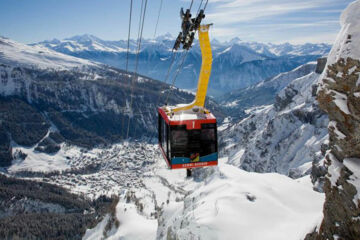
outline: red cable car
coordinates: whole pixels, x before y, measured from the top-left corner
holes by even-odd
[[[166,107],[158,108],[159,119],[158,117],[159,143],[164,158],[171,169],[204,167],[217,165],[218,160],[217,131],[217,125],[216,118],[209,112],[192,112],[192,110],[178,114],[167,114],[169,108]]]

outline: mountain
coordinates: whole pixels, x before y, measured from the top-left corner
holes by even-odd
[[[210,84],[209,85],[209,93],[216,96],[235,89],[244,88],[283,72],[287,72],[305,63],[316,60],[319,57],[327,54],[331,47],[326,44],[315,44],[293,45],[288,43],[284,44],[267,44],[252,42],[244,42],[238,39],[234,39],[231,41],[223,43],[216,40],[212,40],[213,58],[213,66]],[[126,57],[127,41],[123,40],[117,41],[105,41],[91,35],[81,35],[62,40],[43,41],[31,45],[47,47],[56,51],[77,57],[104,63],[121,69],[125,69],[126,63]],[[164,81],[170,62],[174,40],[169,34],[164,36],[160,36],[155,39],[142,39],[142,46],[139,57],[139,72],[144,75]],[[187,57],[180,75],[176,82],[176,86],[187,89],[192,89],[196,88],[196,83],[201,65],[201,54],[198,41],[195,41],[194,45]],[[131,39],[130,44],[129,67],[130,70],[134,69],[136,56],[136,41]],[[169,82],[173,79],[174,73],[180,64],[180,60],[182,55],[181,51],[176,54],[175,62]]]
[[[0,38],[0,108],[2,113],[0,117],[0,153],[2,166],[8,166],[14,157],[24,161],[24,158],[35,159],[40,157],[37,153],[42,153],[45,158],[57,153],[61,154],[62,143],[74,145],[85,148],[91,148],[121,141],[126,137],[129,118],[131,122],[129,136],[134,138],[153,137],[157,128],[156,104],[164,104],[165,99],[164,95],[169,93],[169,104],[189,102],[194,98],[193,94],[174,88],[160,82],[140,75],[135,82],[133,75],[105,65],[65,55],[43,47],[22,45],[9,39]],[[209,98],[206,105],[217,114],[220,123],[223,116],[219,106]],[[19,146],[25,146],[32,149],[25,154],[12,155],[12,150]]]
[[[321,111],[316,103],[315,97],[316,85],[321,74],[314,72],[315,68],[313,64],[308,64],[288,73],[282,74],[272,79],[263,82],[255,86],[255,90],[260,91],[256,94],[262,94],[261,91],[266,91],[266,86],[272,88],[272,94],[278,90],[273,104],[265,105],[263,101],[261,106],[255,106],[246,110],[248,117],[233,124],[229,124],[220,134],[220,143],[223,155],[228,156],[228,162],[232,164],[248,171],[261,172],[276,172],[294,177],[299,177],[310,173],[312,169],[312,163],[317,164],[321,159],[324,152],[325,144],[328,137],[326,127],[328,122],[326,114]],[[309,73],[303,76],[304,72],[307,72],[312,69]]]
[[[3,37],[0,37],[1,50],[0,53],[0,59],[1,63],[13,66],[18,66],[30,68],[37,67],[35,68],[43,69],[50,68],[60,70],[67,70],[76,68],[100,66],[101,65],[90,61],[73,57],[56,52],[44,47],[38,46],[30,46],[24,45]]]
[[[329,55],[328,62],[325,71],[320,80],[317,95],[320,108],[328,114],[330,120],[328,125],[329,139],[329,147],[324,159],[326,171],[323,177],[326,198],[323,209],[323,218],[320,225],[307,235],[306,240],[325,239],[360,239],[360,143],[358,140],[360,136],[360,111],[359,113],[360,105],[359,98],[360,89],[359,85],[360,81],[360,19],[359,15],[360,9],[360,1],[358,0],[351,3],[343,12],[340,19],[341,29],[337,37],[334,45]]]
[[[300,66],[294,69],[289,72],[282,73],[272,78],[267,79],[255,85],[242,89],[235,90],[220,97],[219,99],[221,104],[227,108],[230,117],[234,119],[234,120],[242,118],[246,115],[245,111],[253,107],[258,106],[271,104],[275,101],[276,95],[292,81],[297,78],[307,75],[315,70],[316,66],[316,62],[311,62]]]
[[[295,180],[279,173],[286,173],[287,164],[293,168],[299,166],[299,159],[288,163],[283,153],[292,149],[280,144],[279,166],[274,163],[263,171],[273,171],[265,174],[243,171],[236,163],[235,152],[241,152],[240,146],[251,146],[258,142],[244,136],[255,132],[260,148],[256,153],[263,152],[267,143],[271,141],[269,133],[274,133],[274,144],[270,144],[270,150],[281,135],[285,143],[287,136],[278,125],[288,122],[286,130],[300,133],[291,136],[289,140],[299,137],[304,131],[306,137],[313,132],[317,134],[313,140],[316,156],[323,132],[321,122],[326,122],[325,115],[311,105],[313,99],[311,86],[319,74],[313,72],[291,81],[286,87],[280,90],[270,113],[264,111],[256,115],[256,110],[251,111],[249,119],[260,119],[255,125],[258,130],[234,137],[238,132],[239,122],[220,132],[221,156],[218,167],[193,170],[193,178],[186,178],[186,170],[169,170],[156,144],[150,140],[156,130],[156,115],[153,110],[161,93],[170,91],[170,104],[192,100],[193,94],[141,75],[135,83],[133,95],[134,105],[130,109],[129,82],[134,75],[109,66],[68,56],[48,49],[45,58],[38,52],[45,47],[24,46],[9,39],[1,38],[0,86],[1,91],[0,106],[0,151],[2,162],[2,174],[9,176],[12,182],[22,181],[23,188],[9,185],[6,189],[9,196],[1,198],[0,238],[11,239],[31,233],[34,238],[42,238],[47,226],[52,228],[47,237],[56,234],[77,239],[170,239],[183,238],[206,239],[226,237],[253,239],[263,239],[270,236],[274,239],[299,239],[319,224],[324,194],[313,191],[309,176],[298,178],[307,172],[303,166],[291,175]],[[210,99],[206,103],[220,120],[226,116],[222,107]],[[131,119],[130,131],[131,139],[124,140],[127,117]],[[265,166],[258,157],[253,159],[259,167]],[[265,127],[270,130],[264,133],[265,142],[261,136]],[[68,61],[75,63],[71,65],[56,63]],[[17,224],[26,222],[26,227],[19,228]],[[33,61],[24,58],[32,53]],[[41,185],[33,184],[28,180],[35,180]],[[270,121],[262,121],[261,114]],[[275,131],[271,131],[271,117]]]

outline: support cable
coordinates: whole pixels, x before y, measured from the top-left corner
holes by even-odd
[[[181,69],[182,69],[185,62],[185,60],[189,52],[188,49],[183,56],[183,57],[180,64],[174,77],[172,81],[172,83],[168,92],[165,103],[167,104],[171,89],[172,88],[175,86],[175,83],[178,76],[181,71]]]
[[[189,8],[191,10],[194,0],[192,0]]]
[[[129,23],[128,32],[127,50],[126,67],[126,73],[128,70],[129,54],[130,46],[130,42],[131,28],[132,14],[133,0],[131,0],[130,7]]]
[[[126,73],[128,76],[128,66],[129,58],[130,42],[131,28],[132,16],[133,0],[131,0],[130,3],[130,10],[129,19],[128,36],[127,47],[126,64]],[[125,115],[122,120],[122,125],[121,125],[124,130],[126,129],[123,127],[125,122]],[[125,93],[125,98],[124,105],[124,111],[126,108],[126,91]],[[131,77],[129,77],[128,86],[130,85],[130,81]]]
[[[131,93],[130,98],[130,109],[132,109],[133,99],[133,94],[134,84],[137,79],[137,72],[139,60],[139,53],[141,48],[141,44],[144,26],[145,19],[146,13],[147,4],[147,0],[145,0],[144,10],[142,11],[144,0],[142,0],[142,5],[141,9],[139,26],[138,39],[138,43],[136,57],[135,69],[132,81]],[[126,137],[127,139],[129,135],[130,123],[130,115],[128,121],[127,133]],[[141,30],[140,28],[141,25]]]
[[[204,0],[201,0],[201,1],[198,8],[197,13],[197,15],[200,11],[203,1]]]
[[[205,4],[203,11],[204,9],[204,13],[207,6],[209,0],[207,0]]]
[[[172,53],[171,62],[168,69],[166,77],[164,83],[167,83],[167,81],[170,75],[170,71],[172,68],[174,62],[176,51],[175,52],[173,48]],[[163,93],[160,93],[159,97],[158,98],[157,104],[155,105],[156,107],[159,103],[161,99]],[[189,10],[190,8],[190,11],[193,5],[194,0],[192,0],[190,4]],[[203,0],[201,0],[201,3],[202,3]],[[200,4],[199,8],[200,8],[201,4]]]
[[[162,8],[163,0],[161,0],[158,14],[156,25],[155,27],[154,38],[156,37],[157,30],[159,21]]]
[[[181,63],[178,68],[174,77],[166,98],[165,104],[169,103],[168,102],[169,97],[171,89],[172,88],[174,87],[176,80],[185,62],[185,60],[189,51],[187,50],[181,61]],[[173,48],[173,54],[172,56],[170,65],[164,82],[167,83],[167,79],[169,78],[170,72],[172,68],[174,61],[175,52]],[[157,102],[158,103],[154,106],[157,107],[160,101],[163,94],[163,92],[160,92]],[[204,0],[201,0],[199,7],[197,11],[197,14],[199,14],[203,1]],[[191,10],[194,0],[192,0],[189,9]],[[207,0],[204,7],[204,12],[207,5],[208,1],[208,0]],[[153,138],[153,137],[154,136],[150,137]]]

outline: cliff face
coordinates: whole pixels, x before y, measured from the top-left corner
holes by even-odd
[[[338,36],[333,48],[330,52],[326,69],[319,83],[317,98],[320,108],[327,112],[330,120],[328,125],[329,137],[329,149],[325,157],[325,163],[328,172],[325,179],[324,190],[326,195],[326,199],[323,210],[324,218],[319,228],[312,233],[308,235],[306,239],[360,239],[360,127],[360,12],[360,0],[351,3],[341,16],[341,21],[342,29]]]

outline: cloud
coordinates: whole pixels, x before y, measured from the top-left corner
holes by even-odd
[[[299,1],[285,0],[209,0],[209,5],[206,11],[206,21],[214,23],[213,32],[214,37],[224,40],[227,40],[233,37],[239,37],[248,41],[279,42],[292,41],[290,42],[299,43],[308,40],[311,42],[317,42],[321,41],[328,42],[332,42],[339,28],[339,16],[341,12],[351,0],[305,0]]]
[[[248,22],[252,20],[272,16],[288,14],[294,12],[298,12],[303,11],[308,9],[312,9],[319,8],[329,3],[329,1],[320,0],[314,1],[303,1],[295,2],[297,1],[279,0],[253,0],[249,1],[239,0],[224,0],[226,1],[213,0],[211,2],[212,8],[210,8],[207,14],[208,19],[217,23],[218,24],[231,24],[244,22]]]
[[[294,38],[287,39],[287,41],[293,44],[302,44],[311,42],[314,43],[330,43],[330,44],[334,43],[335,40],[337,35],[336,33],[323,33],[317,34],[319,33],[314,33],[313,35],[309,36],[298,36]]]

